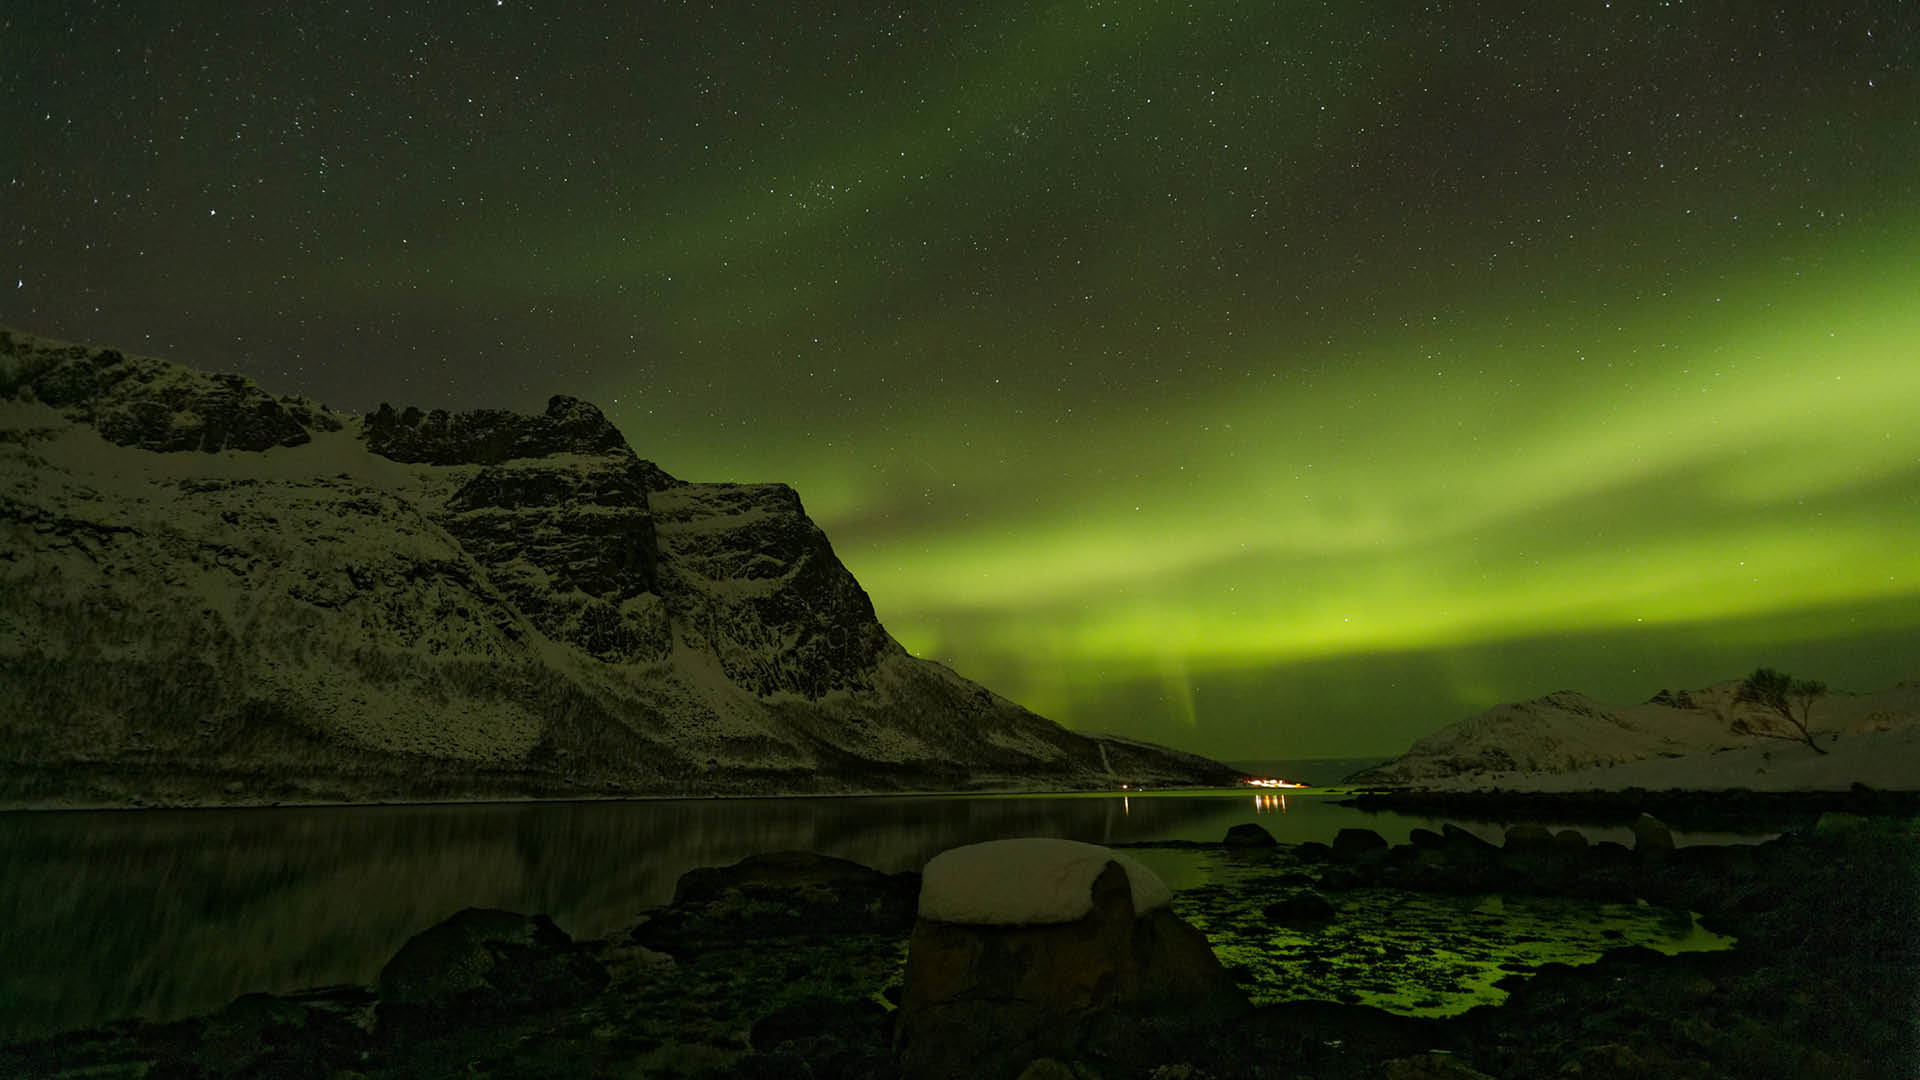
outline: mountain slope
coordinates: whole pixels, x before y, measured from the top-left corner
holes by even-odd
[[[351,417],[296,398],[275,398],[244,378],[0,331],[0,800],[8,804],[273,801],[1091,786],[1230,781],[1230,769],[1189,754],[1072,734],[895,644],[792,490],[782,485],[686,484],[639,457],[593,405],[556,396],[542,415],[389,409]]]
[[[1819,699],[1812,712],[1814,734],[1824,754],[1792,741],[1735,732],[1735,722],[1743,718],[1771,727],[1762,709],[1736,700],[1739,680],[1689,692],[1661,693],[1638,705],[1605,705],[1566,690],[1531,701],[1500,705],[1419,740],[1402,756],[1347,779],[1356,785],[1458,790],[1491,788],[1526,791],[1665,789],[1846,790],[1855,782],[1886,789],[1920,789],[1920,681],[1869,694],[1835,692]]]

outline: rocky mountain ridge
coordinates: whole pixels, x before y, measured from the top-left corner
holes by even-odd
[[[1831,692],[1815,702],[1811,727],[1825,755],[1797,742],[1735,730],[1742,719],[1764,730],[1776,726],[1760,706],[1738,701],[1739,679],[1689,691],[1662,691],[1635,705],[1606,705],[1573,691],[1560,691],[1529,701],[1499,705],[1416,741],[1404,755],[1348,778],[1350,784],[1401,788],[1543,790],[1698,789],[1845,790],[1855,782],[1886,788],[1920,788],[1920,756],[1907,751],[1910,744],[1920,744],[1920,682],[1905,682],[1876,693]]]
[[[556,396],[541,415],[381,408],[358,417],[171,362],[0,331],[0,802],[10,805],[394,800],[489,797],[1086,787],[1230,782],[1227,767],[1168,749],[1071,733],[898,646],[876,619],[871,602],[785,484],[687,484],[638,456],[596,407]]]

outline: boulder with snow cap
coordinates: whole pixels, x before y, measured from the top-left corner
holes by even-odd
[[[932,859],[923,870],[918,919],[911,939],[897,1033],[903,1071],[909,1078],[1014,1077],[1028,1063],[1043,1057],[1087,1061],[1137,1052],[1147,1030],[1243,1011],[1247,1004],[1198,931],[1171,913],[1171,891],[1150,869],[1128,856],[1099,846],[1055,839],[1000,840],[954,849]]]

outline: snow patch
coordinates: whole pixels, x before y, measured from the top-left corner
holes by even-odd
[[[1172,892],[1154,872],[1130,856],[1097,845],[1051,838],[1018,838],[992,841],[951,849],[933,858],[924,868],[918,913],[921,918],[943,922],[982,925],[1035,925],[1074,922],[1092,912],[1092,885],[1109,863],[1118,863],[1127,874],[1136,916],[1170,905]]]

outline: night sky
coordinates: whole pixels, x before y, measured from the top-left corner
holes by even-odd
[[[553,392],[595,400],[643,455],[684,479],[791,482],[903,644],[1071,727],[1133,734],[1228,758],[1385,753],[1484,706],[1571,687],[1623,702],[1773,666],[1864,691],[1920,673],[1920,6],[1896,1],[1773,6],[1746,2],[967,4],[342,3],[97,3],[14,0],[0,14],[0,324],[246,374],[347,410],[396,405],[538,409]]]

